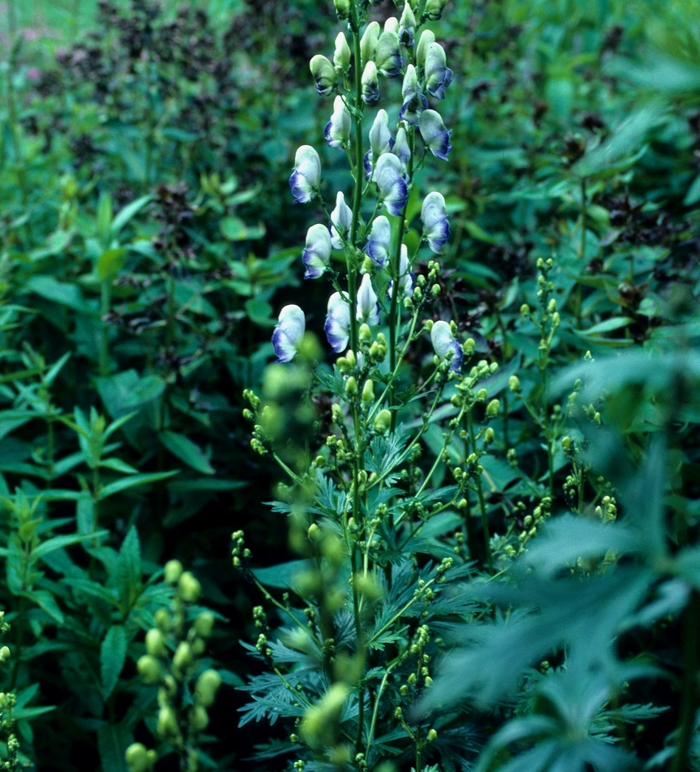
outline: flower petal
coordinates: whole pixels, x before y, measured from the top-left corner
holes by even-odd
[[[320,159],[316,150],[308,145],[303,145],[296,151],[294,169],[289,181],[292,192],[296,203],[309,203],[316,195],[320,184],[321,170]]]
[[[332,350],[336,353],[341,353],[347,348],[349,340],[350,316],[349,305],[337,291],[330,296],[328,303],[326,321],[325,319],[324,330]]]
[[[388,258],[388,251],[390,246],[391,234],[391,227],[388,218],[381,214],[374,220],[365,251],[379,269],[383,268]]]
[[[446,90],[452,82],[453,71],[446,66],[446,55],[442,46],[436,42],[432,42],[428,48],[425,63],[425,69],[426,89],[430,95],[438,99],[443,99],[445,95]]]
[[[450,228],[446,213],[445,202],[444,197],[438,192],[431,192],[426,197],[423,202],[421,213],[421,219],[423,223],[423,236],[427,238],[430,249],[436,254],[440,253],[450,234]]]
[[[278,362],[282,363],[291,361],[296,354],[297,348],[303,337],[305,330],[305,316],[300,307],[292,304],[282,308],[278,318],[278,323],[273,330],[272,342]]]
[[[358,290],[357,301],[357,320],[372,325],[378,325],[380,321],[380,308],[377,296],[373,288],[369,274],[365,274]]]
[[[341,237],[345,237],[349,234],[352,223],[352,209],[346,204],[343,192],[337,192],[336,205],[330,216],[332,224],[330,231],[331,233],[331,244],[334,249],[343,249],[343,241]]]
[[[444,321],[439,321],[434,323],[431,332],[431,341],[436,354],[441,359],[450,361],[452,370],[460,370],[462,359],[462,351],[461,347],[454,337],[449,324]]]
[[[306,268],[304,279],[314,279],[320,277],[328,267],[330,260],[332,246],[331,237],[327,227],[321,224],[315,224],[308,229],[306,239],[306,245],[302,255],[302,260]]]
[[[447,160],[447,156],[453,148],[450,142],[451,130],[447,130],[440,114],[436,111],[429,109],[423,111],[420,117],[419,124],[419,129],[424,142],[434,156],[441,160]]]
[[[336,96],[334,103],[334,109],[330,120],[325,127],[324,134],[329,146],[341,148],[347,146],[349,139],[352,126],[351,116],[341,96]]]
[[[392,153],[385,153],[377,161],[374,178],[384,204],[392,215],[400,216],[406,204],[408,193],[407,184],[403,174],[402,164],[398,157]]]

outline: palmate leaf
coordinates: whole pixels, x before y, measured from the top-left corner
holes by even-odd
[[[386,437],[377,436],[372,439],[366,452],[364,458],[365,469],[371,473],[376,473],[380,478],[392,471],[399,464],[408,441],[408,434],[399,431]]]

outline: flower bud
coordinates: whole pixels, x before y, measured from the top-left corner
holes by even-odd
[[[181,641],[178,645],[173,658],[173,664],[176,669],[181,669],[187,666],[192,660],[192,649],[189,643]]]
[[[561,441],[561,445],[564,452],[567,453],[571,451],[572,445],[572,439],[568,436],[564,436]]]
[[[195,618],[194,627],[198,635],[204,638],[208,638],[211,635],[215,621],[214,615],[210,612],[202,612]]]
[[[341,30],[336,37],[335,42],[335,48],[333,61],[336,71],[345,72],[349,69],[351,58],[351,51],[344,34]]]
[[[433,742],[437,739],[438,735],[437,731],[434,729],[430,729],[427,735],[428,742]]]
[[[405,2],[399,25],[399,39],[402,44],[407,47],[412,47],[414,44],[414,40],[416,25],[416,21],[415,16],[409,2]]]
[[[488,396],[488,393],[486,389],[482,388],[482,389],[478,390],[475,396],[476,401],[481,402],[485,402]]]
[[[484,444],[490,444],[494,442],[495,438],[495,433],[492,427],[488,427],[484,435]]]
[[[195,731],[203,731],[209,725],[209,717],[205,708],[199,704],[190,709],[189,714],[189,718],[190,724]]]
[[[381,434],[385,434],[389,430],[391,423],[391,413],[388,409],[384,409],[379,412],[374,421],[374,429]]]
[[[201,585],[191,572],[183,572],[178,581],[178,589],[180,597],[186,602],[193,603],[197,601],[201,592]]]
[[[436,39],[434,34],[430,29],[426,29],[422,32],[416,51],[416,65],[420,68],[424,67],[428,48]]]
[[[379,23],[372,20],[365,30],[360,43],[362,61],[366,63],[374,58],[381,30]]]
[[[183,567],[179,560],[170,560],[165,564],[164,571],[164,575],[165,581],[169,584],[173,584],[177,583],[183,571]]]
[[[146,647],[148,654],[154,657],[160,657],[165,656],[167,649],[161,631],[157,628],[152,628],[146,634]]]
[[[312,523],[309,527],[307,531],[307,535],[310,541],[315,543],[319,542],[322,537],[322,533],[320,528],[316,523]]]
[[[143,683],[147,685],[155,685],[160,679],[161,668],[159,663],[152,655],[148,654],[149,655],[143,655],[137,662],[137,670]]]
[[[362,402],[367,403],[373,402],[375,397],[374,392],[374,385],[372,380],[368,379],[365,383],[363,387],[362,394]]]
[[[364,323],[359,327],[359,339],[361,343],[368,344],[370,343],[372,339],[371,330],[368,324]]]
[[[334,5],[337,16],[340,21],[348,20],[350,13],[350,0],[334,0]]]
[[[528,317],[532,311],[527,303],[521,305],[520,310],[520,314],[524,317]]]
[[[521,385],[518,377],[514,375],[511,375],[508,381],[508,387],[511,392],[519,392],[521,389]]]
[[[498,399],[493,399],[488,403],[486,410],[486,415],[490,418],[496,418],[499,412],[500,407],[500,403]]]
[[[309,67],[314,78],[316,91],[321,95],[329,95],[333,90],[337,81],[337,77],[335,69],[329,59],[322,55],[315,55],[310,61]]]
[[[448,0],[427,0],[424,9],[423,15],[430,20],[437,20],[441,18],[445,6]]]
[[[142,743],[133,743],[125,750],[125,760],[131,772],[148,772],[151,766],[147,749]]]
[[[178,735],[179,731],[176,713],[171,706],[165,706],[161,707],[158,715],[157,728],[158,735],[162,738]]]
[[[357,394],[358,390],[358,386],[357,381],[354,376],[350,376],[347,381],[345,387],[345,393],[349,396],[353,396]]]

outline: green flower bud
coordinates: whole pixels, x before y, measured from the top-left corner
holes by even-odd
[[[307,535],[310,541],[314,543],[318,543],[322,537],[322,531],[316,523],[312,523],[308,528]]]
[[[496,418],[499,412],[500,408],[500,403],[498,399],[493,399],[488,403],[486,410],[486,415],[490,418]]]
[[[427,0],[424,9],[423,15],[428,19],[433,20],[437,20],[441,18],[447,0]]]
[[[158,628],[152,628],[146,634],[146,647],[148,654],[154,657],[162,657],[166,655],[167,650],[163,636],[161,632]]]
[[[426,29],[422,32],[416,51],[416,65],[420,68],[424,67],[428,49],[431,43],[436,41],[435,35],[430,29]]]
[[[151,655],[143,655],[137,662],[137,670],[143,683],[147,685],[155,685],[160,679],[161,670],[159,662]]]
[[[521,385],[518,377],[514,375],[511,375],[508,381],[508,386],[510,391],[515,393],[521,391]]]
[[[363,387],[362,394],[362,402],[367,403],[373,402],[375,397],[374,392],[374,385],[372,379],[367,379]]]
[[[315,81],[316,91],[321,95],[329,95],[334,89],[337,81],[337,77],[335,69],[329,59],[322,55],[315,55],[310,61],[309,67]]]
[[[172,619],[170,613],[165,609],[162,608],[157,610],[154,616],[156,625],[161,631],[165,632],[169,632],[172,627]]]
[[[191,645],[193,654],[198,657],[204,654],[206,650],[206,644],[203,639],[198,637],[199,638],[195,638]]]
[[[463,343],[462,347],[463,351],[466,356],[470,356],[474,354],[476,344],[473,338],[469,338]]]
[[[374,421],[374,430],[381,434],[385,434],[389,429],[391,425],[391,413],[388,409],[384,409],[379,412]]]
[[[340,21],[348,20],[350,13],[350,4],[349,0],[334,0],[334,5],[337,16]]]
[[[197,601],[201,592],[201,585],[191,572],[183,572],[178,581],[178,588],[180,597],[187,603],[193,603]]]
[[[177,669],[181,669],[187,666],[192,660],[192,649],[189,643],[181,641],[178,645],[173,658],[173,664]]]
[[[351,57],[351,51],[343,32],[341,30],[336,37],[335,42],[335,47],[333,63],[337,71],[346,72],[349,68]]]
[[[148,772],[151,765],[146,747],[141,743],[134,743],[129,746],[125,752],[125,760],[131,772]]]
[[[221,684],[221,678],[218,672],[212,669],[207,669],[199,677],[196,683],[195,692],[200,704],[205,707],[209,707],[214,703],[217,692]]]
[[[1,692],[0,693],[0,710],[5,709],[7,705],[7,697],[5,693]]]
[[[158,715],[157,728],[158,735],[164,739],[168,737],[179,735],[177,716],[172,707],[168,706],[161,707]]]
[[[204,638],[208,638],[211,635],[215,621],[214,615],[210,612],[201,612],[194,621],[194,627],[197,634]]]
[[[427,735],[427,738],[429,742],[433,742],[437,739],[438,735],[437,731],[434,729],[430,729]]]
[[[520,314],[524,317],[528,317],[532,311],[527,303],[521,305],[520,310]]]
[[[169,584],[173,584],[177,583],[183,571],[183,567],[179,560],[169,560],[164,567],[164,575],[165,581]]]
[[[360,343],[367,344],[371,343],[372,337],[370,326],[365,323],[363,323],[360,327],[358,332],[359,336]]]
[[[347,380],[345,387],[345,393],[349,396],[353,396],[357,394],[358,390],[358,386],[356,378],[354,376],[350,376]]]
[[[190,724],[195,731],[203,731],[209,725],[209,717],[205,708],[199,704],[190,709],[189,714],[189,718]]]
[[[426,332],[430,333],[431,332],[434,325],[434,321],[430,319],[429,319],[424,322],[423,328]]]
[[[488,392],[487,389],[483,388],[476,392],[475,399],[479,402],[485,402],[488,396]]]
[[[567,453],[571,451],[572,445],[572,440],[570,436],[566,436],[562,438],[561,445],[564,452]]]
[[[484,435],[484,443],[489,444],[493,443],[495,439],[495,433],[492,427],[488,427]]]
[[[366,28],[360,42],[362,63],[365,63],[374,58],[381,30],[379,23],[373,20]]]

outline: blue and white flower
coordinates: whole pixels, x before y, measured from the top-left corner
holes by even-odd
[[[406,245],[402,243],[401,247],[399,265],[399,290],[400,296],[407,297],[412,297],[415,282],[415,275],[411,272],[408,257],[408,249]],[[390,281],[388,287],[388,297],[391,299],[393,291],[393,286],[394,282]]]
[[[391,237],[391,227],[388,219],[385,215],[380,215],[374,220],[365,250],[366,253],[380,270],[384,267],[389,256],[389,252]]]
[[[447,160],[447,155],[452,151],[452,146],[450,142],[451,130],[447,130],[440,114],[436,111],[429,109],[422,112],[419,123],[419,129],[425,145],[430,149],[434,156],[441,160]]]
[[[370,147],[364,157],[363,163],[367,180],[371,177],[373,165],[373,159],[378,158],[383,154],[390,151],[394,145],[394,140],[391,134],[388,123],[388,115],[384,109],[380,109],[377,113],[369,133]]]
[[[334,109],[330,121],[325,125],[324,135],[330,147],[335,147],[342,148],[347,147],[349,141],[352,125],[351,117],[342,97],[338,95],[334,101]]]
[[[321,168],[320,159],[316,150],[308,145],[302,145],[296,152],[294,169],[289,181],[295,203],[307,203],[314,199],[318,193],[321,175]]]
[[[338,191],[336,199],[336,205],[330,216],[332,224],[330,228],[330,239],[332,247],[339,250],[343,248],[343,239],[347,237],[350,232],[352,221],[352,210],[345,201],[344,194]]]
[[[431,341],[436,354],[440,359],[449,361],[453,370],[457,371],[460,369],[462,361],[462,348],[455,339],[450,326],[447,322],[443,321],[434,322],[431,332]]]
[[[374,179],[384,204],[389,212],[393,215],[398,216],[402,215],[408,196],[408,190],[401,163],[398,157],[392,153],[385,153],[378,159],[374,175]]]
[[[306,270],[304,277],[306,279],[312,279],[319,278],[329,266],[332,248],[331,236],[327,227],[320,224],[315,224],[308,229],[306,239],[306,245],[302,255],[302,260]]]
[[[425,61],[425,70],[426,88],[429,94],[438,99],[443,99],[445,95],[446,90],[452,82],[453,71],[446,66],[446,55],[442,46],[436,42],[432,42],[428,48]]]
[[[406,173],[411,156],[411,152],[406,131],[402,125],[397,132],[396,141],[392,152],[399,158],[403,172]]]
[[[335,292],[330,297],[328,302],[326,318],[324,328],[329,344],[335,353],[341,353],[348,347],[350,332],[350,316],[349,305],[339,292]]]
[[[326,95],[331,93],[335,88],[337,81],[337,75],[334,66],[327,57],[319,54],[312,57],[309,64],[310,70],[314,78],[316,91],[321,95]]]
[[[398,32],[390,29],[385,28],[378,41],[376,49],[376,61],[379,72],[386,77],[394,77],[400,74],[403,66],[403,63],[400,51],[400,46]]]
[[[412,47],[414,43],[416,24],[415,16],[409,2],[405,2],[399,25],[399,39],[402,44],[407,47]]]
[[[428,102],[426,97],[421,93],[417,73],[415,68],[411,63],[407,67],[402,86],[402,96],[403,102],[398,119],[410,125],[416,124],[419,120],[421,112],[428,107]]]
[[[379,97],[379,90],[377,66],[373,60],[369,60],[366,64],[361,77],[362,95],[362,99],[365,104],[372,104],[378,101]]]
[[[357,300],[357,320],[362,323],[366,323],[371,326],[380,324],[380,308],[377,296],[373,288],[369,274],[364,274],[358,291]]]
[[[427,195],[422,204],[421,217],[423,225],[423,236],[428,242],[429,247],[431,251],[437,254],[441,253],[442,249],[448,238],[450,233],[450,228],[446,213],[445,201],[443,196],[438,192],[432,192]]]
[[[300,307],[292,304],[282,308],[278,318],[278,323],[273,330],[272,342],[278,362],[283,363],[291,361],[296,354],[305,332],[305,316]]]

